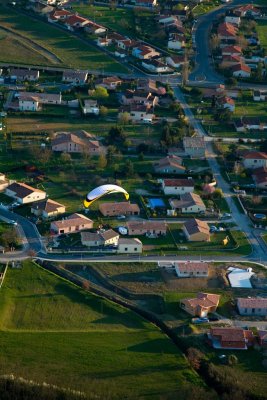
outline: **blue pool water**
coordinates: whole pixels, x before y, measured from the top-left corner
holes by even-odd
[[[158,198],[150,198],[148,201],[150,206],[152,209],[159,208],[166,208],[166,206],[163,200],[164,199]]]

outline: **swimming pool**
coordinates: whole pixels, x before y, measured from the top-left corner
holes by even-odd
[[[159,198],[150,198],[148,201],[150,208],[154,209],[157,208],[166,208],[165,201],[164,203],[163,199]]]

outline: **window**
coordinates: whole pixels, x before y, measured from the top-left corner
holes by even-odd
[[[255,313],[255,308],[252,308],[252,313]]]
[[[124,250],[127,251],[128,251],[128,248],[126,246]]]
[[[134,248],[134,251],[137,251],[137,248]]]

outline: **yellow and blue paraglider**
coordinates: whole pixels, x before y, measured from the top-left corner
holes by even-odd
[[[110,184],[105,184],[107,185],[102,185],[94,189],[90,192],[87,195],[85,200],[84,201],[84,206],[87,208],[95,201],[104,196],[107,195],[115,193],[123,193],[127,201],[129,198],[129,194],[121,187],[116,185]]]

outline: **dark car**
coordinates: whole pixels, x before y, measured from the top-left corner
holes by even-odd
[[[215,316],[209,316],[209,320],[210,322],[219,321],[219,318]]]

